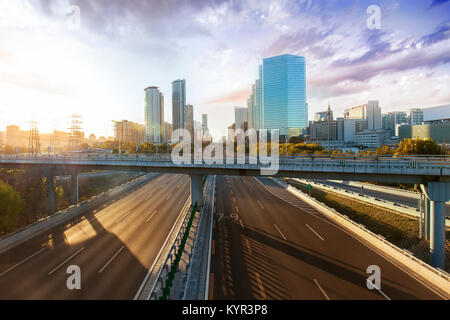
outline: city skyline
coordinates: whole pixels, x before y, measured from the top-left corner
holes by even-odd
[[[310,121],[315,112],[323,111],[330,102],[337,115],[347,108],[371,100],[378,100],[384,112],[403,110],[413,107],[429,107],[449,103],[450,95],[445,89],[449,81],[449,24],[448,3],[436,4],[432,1],[413,2],[399,1],[395,3],[380,0],[381,30],[369,30],[366,26],[368,1],[354,3],[306,1],[259,4],[251,2],[236,3],[180,4],[176,2],[165,8],[155,3],[138,1],[124,5],[131,15],[125,16],[114,10],[115,1],[107,11],[102,3],[92,7],[81,1],[71,1],[81,9],[80,28],[68,28],[65,17],[67,1],[18,3],[1,3],[0,17],[8,16],[0,26],[2,41],[0,45],[0,130],[4,131],[7,124],[15,124],[26,129],[33,116],[40,124],[39,132],[50,132],[56,123],[57,131],[67,128],[67,115],[76,112],[83,116],[85,132],[107,137],[113,135],[112,119],[123,119],[143,123],[142,89],[150,84],[159,86],[166,97],[165,109],[166,121],[172,122],[171,82],[175,79],[187,79],[187,102],[195,104],[194,120],[207,112],[209,129],[215,138],[222,136],[233,119],[235,106],[245,107],[262,58],[287,53],[305,56],[307,62],[306,81]],[[183,32],[168,26],[179,19],[179,15],[190,17],[182,20]],[[101,15],[108,18],[111,24],[97,18]],[[181,8],[176,14],[172,8],[177,5]],[[413,21],[419,17],[421,22],[420,27]],[[334,12],[332,16],[322,12]]]

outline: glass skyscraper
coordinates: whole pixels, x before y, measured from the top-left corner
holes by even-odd
[[[186,83],[184,79],[182,80],[176,80],[172,82],[172,112],[173,126],[173,130],[185,128],[185,116],[186,94]]]
[[[260,68],[262,102],[261,107],[262,118],[260,121],[261,127],[268,130],[275,129],[279,129],[282,136],[294,136],[302,134],[308,123],[308,113],[306,99],[305,57],[288,54],[277,56],[263,59],[262,71]]]
[[[159,88],[155,86],[151,86],[144,89],[145,95],[144,104],[145,102],[145,142],[157,143],[161,143],[164,136],[164,98],[163,94],[159,90]]]

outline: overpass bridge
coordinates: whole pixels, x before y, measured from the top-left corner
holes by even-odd
[[[426,233],[430,234],[431,265],[444,269],[445,265],[445,202],[450,200],[450,157],[442,156],[412,156],[402,157],[380,156],[338,156],[309,155],[307,156],[280,156],[276,164],[276,170],[270,175],[280,177],[291,177],[315,179],[333,179],[351,181],[397,183],[407,183],[420,185],[422,192],[426,195],[425,225]],[[234,160],[230,162],[226,159],[216,159],[215,163],[209,164],[202,160],[189,159],[183,163],[177,164],[172,161],[170,155],[116,155],[80,154],[78,155],[0,155],[0,167],[17,169],[34,168],[41,170],[43,175],[47,177],[47,188],[50,202],[54,203],[53,177],[59,175],[71,175],[73,203],[77,203],[77,176],[80,171],[95,170],[108,170],[150,172],[176,173],[187,174],[191,176],[191,198],[193,203],[202,204],[202,179],[204,175],[224,175],[257,176],[265,175],[272,170],[266,171],[275,164],[251,164],[247,155],[243,161]]]

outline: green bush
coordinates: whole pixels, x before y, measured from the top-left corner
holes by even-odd
[[[24,208],[24,202],[20,196],[18,192],[15,191],[13,187],[7,184],[0,180],[0,234],[4,234],[13,231],[17,223],[18,218],[20,214]]]

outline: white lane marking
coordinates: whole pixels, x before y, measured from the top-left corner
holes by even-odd
[[[257,281],[258,286],[261,292],[262,299],[264,300],[268,299],[267,298],[261,278],[259,273],[257,272],[255,272],[255,276]]]
[[[264,209],[263,205],[261,204],[259,200],[257,200],[257,202],[262,209]]]
[[[156,211],[155,209],[151,215],[149,215],[149,216],[146,220],[146,222],[149,222],[158,211],[157,208]]]
[[[80,252],[86,248],[84,246],[82,247],[68,258],[52,270],[47,274],[50,276],[52,274],[67,262]]]
[[[237,205],[236,204],[235,209],[236,213],[239,213],[239,209]]]
[[[167,200],[169,200],[172,196],[174,194],[170,193],[166,199]]]
[[[47,247],[44,247],[42,248],[30,256],[19,262],[15,265],[6,270],[1,273],[0,272],[0,277],[12,270],[29,260],[41,252],[47,249]]]
[[[324,238],[323,238],[312,228],[307,224],[305,224],[313,233],[323,241],[324,241]]]
[[[129,212],[128,212],[116,220],[114,223],[118,223],[128,216],[131,212],[130,210]]]
[[[315,283],[318,287],[324,296],[327,300],[330,300],[329,296],[327,294],[324,290],[320,285],[316,279],[313,279]]]
[[[275,223],[274,226],[280,234],[285,241],[287,241],[287,239],[283,233],[281,231]]]
[[[404,269],[404,267],[398,264],[398,262],[384,252],[368,242],[362,240],[355,234],[345,227],[336,222],[333,223],[321,217],[322,215],[328,218],[324,213],[318,211],[313,213],[307,212],[309,214],[326,223],[334,228],[343,232],[370,250],[374,252],[389,263],[390,263],[397,268],[402,272],[414,280],[418,282],[443,299],[447,300],[448,298],[428,284],[409,271]],[[266,185],[257,178],[253,176],[253,179],[274,196],[283,201],[290,204],[295,207],[298,208],[298,207],[286,200],[282,198],[269,189]],[[294,197],[299,198],[295,194]],[[299,200],[304,202],[304,200],[299,199]]]
[[[125,245],[122,245],[122,246],[113,256],[99,271],[99,273],[102,273],[104,269],[108,266],[117,255],[124,249]]]

